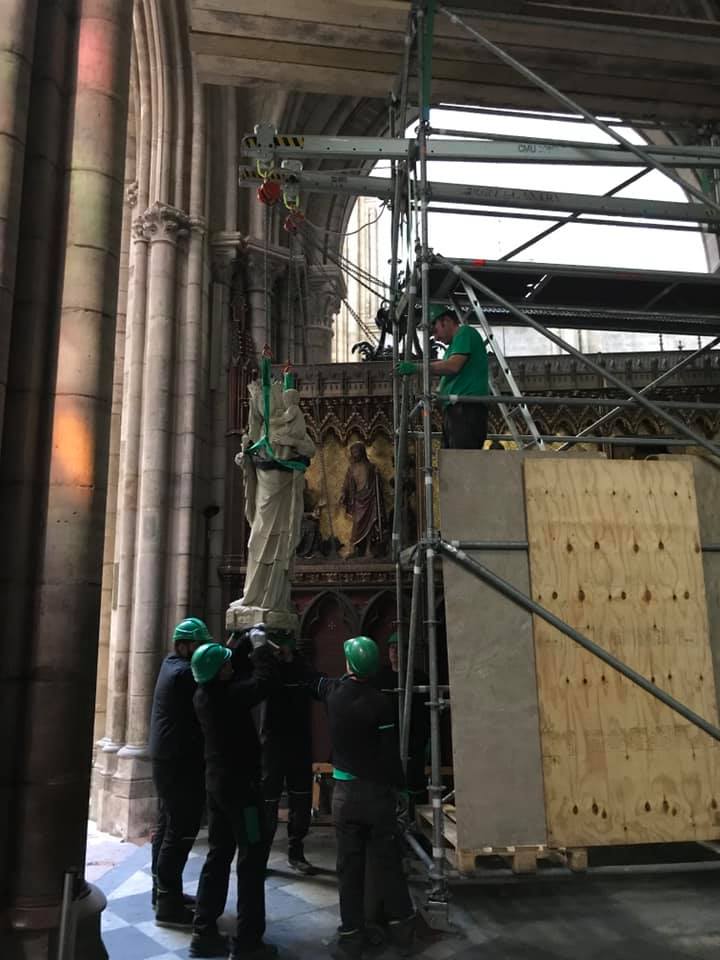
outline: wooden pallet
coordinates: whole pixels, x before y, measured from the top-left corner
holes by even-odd
[[[587,850],[583,848],[552,848],[542,844],[499,847],[487,846],[477,849],[458,849],[455,807],[446,804],[443,808],[443,834],[446,845],[446,859],[460,874],[471,874],[485,861],[495,858],[500,858],[518,875],[535,874],[538,868],[538,861],[543,860],[564,866],[577,873],[587,870],[588,864]],[[427,834],[431,833],[433,817],[431,806],[424,806],[416,809],[418,826]]]

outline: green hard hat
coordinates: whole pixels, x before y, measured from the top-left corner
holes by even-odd
[[[217,643],[206,643],[199,647],[194,653],[191,660],[191,668],[194,679],[199,684],[207,683],[215,678],[223,664],[232,657],[232,650]]]
[[[210,643],[213,639],[205,623],[197,617],[191,617],[183,620],[176,625],[173,632],[173,643],[184,642]]]
[[[366,678],[375,674],[379,666],[379,652],[376,644],[371,638],[364,636],[348,639],[344,644],[344,653],[352,673],[361,678]]]
[[[431,323],[433,323],[446,314],[453,316],[455,312],[454,308],[449,306],[446,304],[431,304],[429,308],[429,319]]]
[[[398,646],[398,636],[397,632],[394,632],[388,637],[386,642],[388,646]]]

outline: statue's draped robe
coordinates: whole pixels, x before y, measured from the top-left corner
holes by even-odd
[[[290,598],[293,562],[300,539],[303,513],[304,474],[302,470],[281,469],[262,453],[258,456],[246,454],[242,459],[245,485],[245,511],[251,530],[248,545],[248,559],[242,606],[279,612],[292,610]],[[281,392],[279,385],[273,384],[269,438],[275,457],[280,460],[293,460],[300,456],[311,457],[316,449],[307,432],[295,390]],[[262,432],[262,400],[259,388],[250,387],[251,396],[248,434],[243,449],[260,439]],[[262,468],[269,463],[275,468]]]

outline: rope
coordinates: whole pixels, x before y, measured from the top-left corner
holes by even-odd
[[[358,324],[362,333],[371,340],[377,342],[377,335],[371,330],[354,310],[349,303],[336,277],[329,277],[339,298],[347,307],[349,311]],[[305,247],[305,253],[308,263],[315,266],[323,266],[322,261],[314,259],[310,250]],[[332,255],[328,253],[328,257],[342,269],[342,265],[336,262]],[[370,289],[370,292],[382,299],[376,291]],[[314,245],[319,252],[323,252],[316,243]],[[312,239],[304,237],[303,239]]]
[[[295,360],[295,330],[293,304],[293,282],[294,278],[293,259],[294,236],[291,232],[289,236],[288,251],[288,268],[287,291],[286,316],[288,335],[288,355],[291,360]]]
[[[331,234],[346,237],[354,236],[361,233],[364,230],[377,223],[387,210],[387,201],[384,201],[381,205],[380,209],[376,217],[364,224],[354,231],[340,231],[318,225],[307,219],[304,221],[314,229],[322,232],[326,234]]]

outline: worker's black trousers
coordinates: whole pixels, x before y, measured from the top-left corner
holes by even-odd
[[[259,788],[247,785],[228,785],[220,783],[208,786],[207,806],[208,812],[208,852],[199,881],[194,926],[195,934],[213,934],[217,932],[217,920],[224,913],[227,897],[231,864],[237,848],[237,917],[236,946],[239,951],[257,946],[265,931],[265,874],[270,845],[263,815],[263,805]]]
[[[154,782],[158,796],[158,821],[152,840],[152,872],[160,897],[176,898],[181,903],[183,890],[182,877],[184,868],[200,827],[205,801],[205,780],[203,767],[193,768],[179,761],[153,761],[152,769]]]
[[[447,449],[482,449],[487,436],[488,420],[488,409],[484,404],[473,404],[460,402],[448,404],[443,409],[443,447]]]
[[[414,910],[403,870],[399,845],[397,841],[396,793],[392,788],[365,781],[335,781],[332,810],[337,839],[337,869],[342,927],[345,932],[362,929],[365,921],[365,899],[366,887],[378,901],[382,902],[387,920],[399,920],[408,918]]]
[[[262,786],[269,834],[271,844],[277,828],[279,801],[285,786],[288,796],[288,857],[303,857],[303,842],[310,828],[312,797],[312,761],[309,735],[306,742],[295,738],[270,738],[263,744],[263,777]]]

